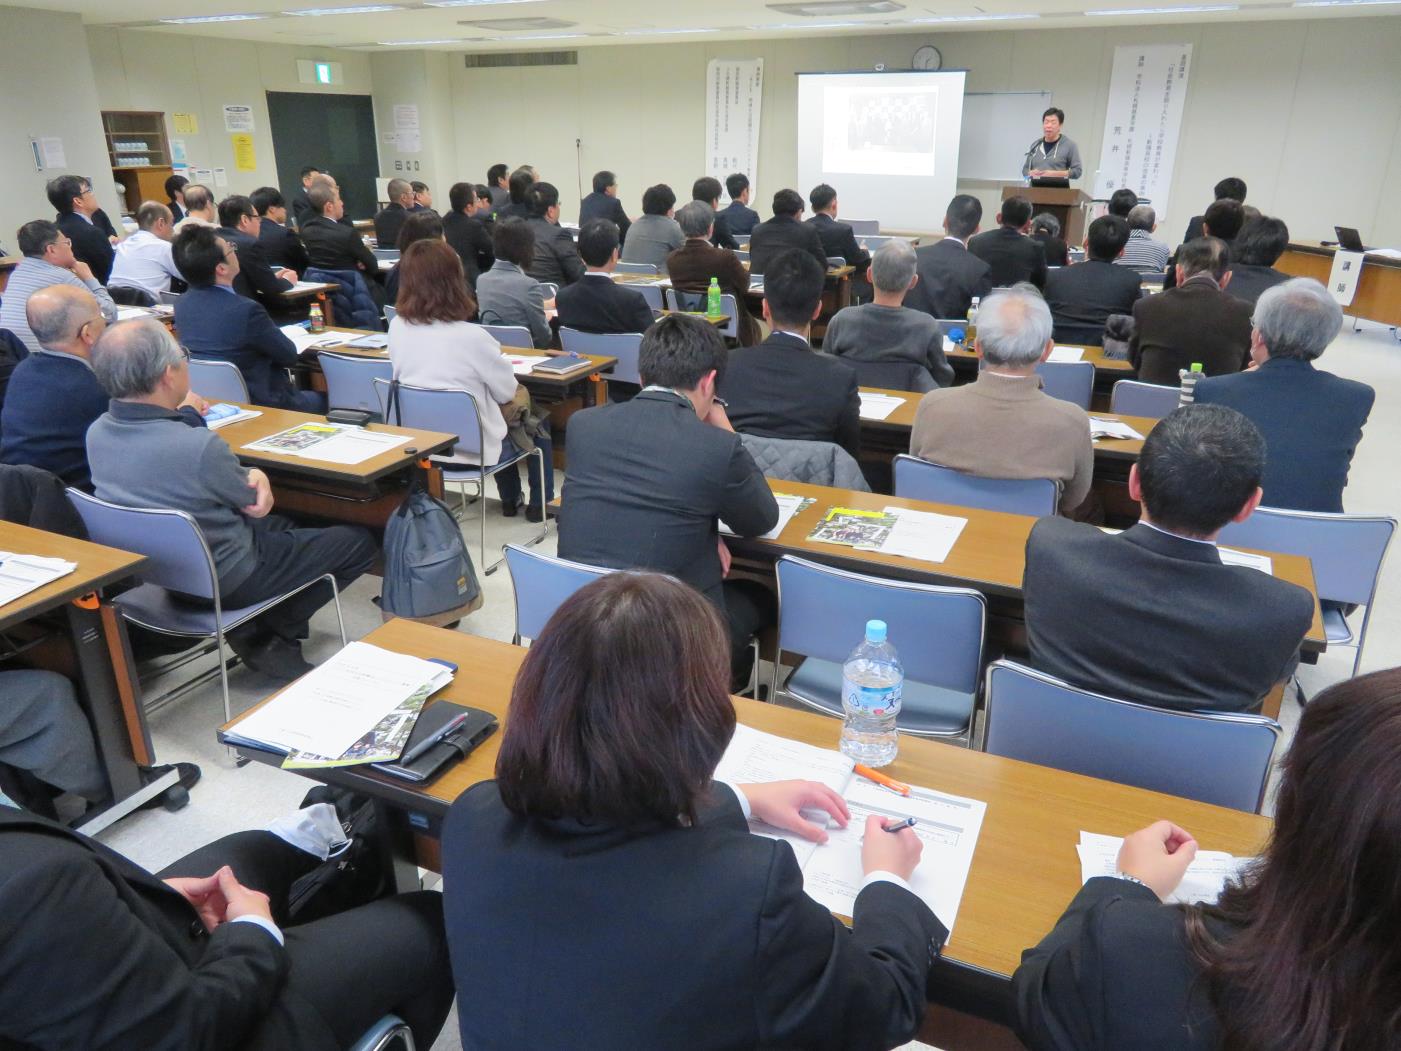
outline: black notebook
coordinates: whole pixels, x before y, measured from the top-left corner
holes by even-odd
[[[495,716],[489,712],[441,699],[426,706],[418,717],[413,731],[404,749],[404,755],[410,755],[419,743],[429,739],[458,716],[466,713],[466,720],[450,733],[407,764],[402,762],[373,764],[374,769],[414,783],[425,783],[437,777],[448,767],[469,754],[495,731],[499,725]]]

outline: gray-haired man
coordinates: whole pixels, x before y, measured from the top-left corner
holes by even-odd
[[[873,256],[869,272],[874,291],[873,302],[844,308],[833,317],[823,338],[823,351],[854,361],[912,363],[927,369],[934,385],[942,387],[952,384],[953,371],[944,354],[942,331],[937,321],[927,313],[903,306],[905,295],[919,282],[915,250],[908,241],[893,239],[881,246]]]
[[[185,426],[178,409],[189,392],[188,363],[184,352],[160,323],[146,318],[110,326],[93,349],[93,369],[112,400],[108,410],[87,432],[87,450],[96,496],[125,506],[183,510],[196,520],[213,555],[224,609],[244,607],[287,592],[331,572],[342,589],[371,567],[378,552],[372,536],[360,527],[296,528],[290,520],[270,514],[274,503],[269,482],[261,470],[241,466],[230,447],[214,432]],[[299,649],[312,613],[331,598],[331,590],[323,581],[271,609],[229,635],[230,646],[251,668],[275,678],[287,680],[310,670]]]
[[[1093,453],[1087,414],[1076,405],[1052,398],[1041,391],[1036,369],[1053,348],[1051,313],[1045,302],[1036,293],[1015,288],[995,293],[981,303],[975,349],[985,365],[974,384],[928,392],[919,403],[911,436],[911,454],[975,476],[1006,479],[1050,478],[1060,485],[1059,513],[1072,517],[1088,495],[1093,473]]]

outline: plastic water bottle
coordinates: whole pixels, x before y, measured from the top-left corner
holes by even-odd
[[[1181,385],[1179,400],[1179,406],[1189,405],[1194,403],[1195,388],[1203,373],[1203,365],[1199,361],[1191,364],[1190,370],[1179,370],[1179,377]]]
[[[843,666],[843,684],[842,693],[845,718],[839,746],[842,753],[863,764],[873,767],[887,765],[895,759],[898,748],[897,716],[900,710],[904,675],[895,649],[887,640],[887,624],[880,620],[871,620],[867,622],[865,638],[852,652]]]
[[[312,333],[321,333],[325,331],[325,325],[323,312],[319,303],[313,302],[310,307],[309,314],[309,331]]]
[[[966,317],[965,345],[972,350],[977,337],[977,320],[980,307],[980,297],[973,297]]]
[[[722,301],[722,294],[717,277],[711,276],[707,292],[707,306],[706,313],[708,317],[718,317],[723,314]]]

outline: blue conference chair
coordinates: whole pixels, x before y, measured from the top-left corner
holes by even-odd
[[[967,474],[905,454],[895,456],[893,467],[895,496],[899,497],[1007,513],[1038,516],[1055,514],[1059,493],[1058,483],[1050,479],[990,479]]]
[[[633,288],[641,294],[646,301],[650,309],[656,312],[666,309],[662,285],[637,284],[624,286]]]
[[[147,556],[148,562],[138,571],[143,584],[117,595],[113,603],[127,620],[164,635],[214,640],[226,723],[231,717],[224,646],[227,633],[296,594],[325,581],[330,583],[342,645],[347,642],[335,578],[328,573],[277,596],[248,607],[229,609],[223,605],[213,556],[195,519],[186,512],[168,509],[143,509],[116,505],[70,487],[68,496],[94,542]],[[205,674],[147,706],[155,708],[206,679]],[[212,610],[181,601],[171,593],[194,596],[211,602]]]
[[[1383,562],[1397,523],[1391,517],[1298,511],[1261,507],[1243,522],[1228,524],[1218,538],[1222,545],[1304,556],[1311,560],[1318,597],[1323,603],[1323,621],[1328,646],[1356,647],[1351,675],[1358,671]],[[1366,606],[1360,627],[1355,636],[1339,606]]]
[[[673,286],[669,290],[673,310],[687,312],[706,311],[708,293],[680,290]],[[717,330],[726,338],[739,339],[739,318],[737,301],[734,295],[726,293],[721,295],[721,310],[727,319],[726,324]]]
[[[391,383],[377,378],[374,383],[381,392],[387,422],[404,427],[455,434],[459,438],[451,453],[470,455],[480,460],[484,439],[479,405],[471,393],[460,389],[441,390],[398,384],[394,394],[397,404],[391,404]],[[534,460],[541,499],[545,498],[543,451],[537,447],[496,464],[488,465],[435,461],[434,465],[442,470],[445,483],[458,485],[466,507],[466,486],[471,483],[483,497],[486,478],[506,469],[513,469],[522,460]],[[502,560],[486,564],[486,501],[480,500],[480,550],[485,574],[493,573]],[[542,521],[540,534],[527,542],[533,546],[543,540],[548,532],[548,515]]]
[[[243,376],[238,366],[228,361],[191,357],[188,362],[190,387],[196,393],[212,402],[227,402],[246,405],[252,402]]]
[[[1087,411],[1090,407],[1094,381],[1094,366],[1092,362],[1083,361],[1073,362],[1047,362],[1039,363],[1036,369],[1042,380],[1042,389],[1048,396],[1074,404]]]
[[[333,409],[354,409],[374,413],[378,418],[383,419],[384,408],[379,399],[379,391],[374,382],[377,378],[386,381],[392,380],[393,366],[388,358],[376,359],[321,351],[318,357],[326,382],[329,407]]]
[[[559,331],[562,348],[566,351],[579,354],[616,357],[618,361],[609,374],[608,378],[641,386],[639,363],[642,333],[610,334],[587,333],[563,326]]]
[[[1112,386],[1110,411],[1116,414],[1161,419],[1179,407],[1181,392],[1179,387],[1154,384],[1133,380],[1119,380]]]
[[[615,272],[623,274],[658,275],[659,271],[658,266],[654,264],[619,262],[615,267]]]
[[[786,555],[778,559],[779,649],[804,658],[783,687],[786,693],[821,712],[841,717],[842,665],[852,649],[862,640],[868,619],[885,620],[905,673],[902,708],[897,724],[902,733],[955,738],[969,733],[979,685],[986,620],[986,599],[972,589],[917,584],[865,576]],[[780,663],[775,662],[770,696],[778,696]]]
[[[478,325],[494,338],[502,347],[521,350],[534,348],[534,342],[530,330],[524,326],[485,324]]]
[[[519,645],[524,638],[536,639],[560,605],[583,586],[613,571],[605,568],[590,566],[534,552],[515,544],[507,544],[503,550],[511,577],[516,610],[513,643]]]
[[[1229,713],[1182,712],[1148,706],[1079,689],[1047,674],[1000,659],[988,665],[985,690],[986,726],[984,749],[988,753],[1226,807],[1258,813],[1263,802],[1271,761],[1282,728],[1269,717]]]
[[[417,1051],[410,1027],[401,1019],[391,1014],[384,1017],[362,1036],[348,1051]]]

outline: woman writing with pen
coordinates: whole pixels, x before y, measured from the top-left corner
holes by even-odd
[[[728,785],[711,779],[735,727],[735,711],[728,694],[728,637],[714,608],[687,585],[658,574],[615,572],[583,588],[563,604],[531,647],[515,683],[494,780],[476,786],[454,802],[443,829],[445,903],[464,1048],[580,1047],[685,1048],[698,1051],[768,1047],[888,1049],[911,1039],[924,1015],[928,972],[947,931],[906,885],[919,860],[920,843],[911,827],[889,833],[875,816],[866,825],[862,860],[866,878],[849,931],[802,890],[802,875],[789,844],[749,833],[748,814],[821,843],[828,836],[800,812],[822,810],[842,826],[849,817],[841,797],[813,781]]]

